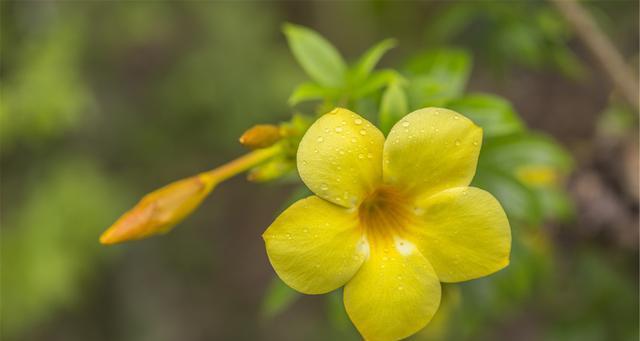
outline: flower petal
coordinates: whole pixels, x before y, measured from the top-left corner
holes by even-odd
[[[346,109],[337,108],[318,119],[308,130],[300,142],[297,154],[297,162],[299,174],[306,185],[318,196],[341,206],[350,207],[356,206],[373,186],[381,181],[382,167],[382,151],[384,140],[382,133],[369,122],[360,116]]]
[[[357,212],[332,204],[314,195],[296,202],[281,214],[263,234],[269,259],[280,278],[289,286],[303,293],[310,294],[319,294],[329,292],[338,288],[352,278],[368,254],[368,249],[358,222]]]
[[[369,258],[351,281],[345,286],[344,295],[345,308],[350,318],[356,327],[366,340],[397,340],[410,336],[424,327],[431,319],[437,310],[440,302],[441,292],[440,283],[431,265],[416,248],[406,241],[397,241],[382,251],[377,243],[373,248]]]
[[[417,203],[421,217],[422,226],[411,230],[418,248],[433,266],[441,282],[459,282],[486,276],[508,266],[511,246],[511,233],[509,223],[505,213],[499,202],[489,192],[473,187],[461,187],[446,190],[427,198],[423,197]]]
[[[482,139],[482,129],[465,117],[451,110],[438,108],[426,108],[412,112],[399,121],[391,130],[384,145],[384,157],[383,174],[386,182],[403,186],[412,191],[423,194],[436,193],[444,189],[469,185],[475,173],[478,158]]]

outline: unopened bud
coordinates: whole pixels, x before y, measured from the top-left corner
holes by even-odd
[[[100,242],[104,244],[111,244],[145,238],[152,235],[165,233],[195,210],[214,187],[214,183],[206,182],[201,176],[196,176],[177,181],[148,194],[133,208],[124,214],[109,228],[100,236]]]
[[[251,149],[256,149],[269,147],[281,139],[281,135],[279,127],[275,125],[265,124],[259,124],[261,125],[256,125],[245,131],[239,139],[239,142],[244,146]]]
[[[269,181],[274,180],[281,177],[286,174],[294,168],[293,161],[280,158],[272,160],[266,163],[254,168],[249,172],[247,177],[249,181],[256,182],[265,182]]]

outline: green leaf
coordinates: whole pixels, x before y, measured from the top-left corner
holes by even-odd
[[[329,339],[336,340],[343,340],[347,341],[352,340],[362,340],[349,318],[344,307],[343,298],[343,289],[338,289],[325,295],[326,299],[326,308],[327,316],[330,328]]]
[[[486,190],[495,196],[504,208],[509,218],[513,219],[533,225],[541,224],[542,212],[534,193],[509,173],[493,167],[479,165],[476,175],[473,181],[473,185],[482,189]]]
[[[276,276],[272,280],[262,301],[261,312],[262,316],[268,318],[272,318],[281,313],[289,307],[300,297],[299,293],[289,287]]]
[[[346,72],[346,65],[340,54],[333,45],[315,31],[305,27],[287,23],[283,26],[283,31],[288,41],[290,49],[298,62],[309,76],[318,83],[324,86],[333,87],[339,87],[344,84]]]
[[[385,39],[372,47],[363,54],[360,59],[355,65],[352,71],[353,78],[355,85],[365,81],[384,54],[389,50],[396,46],[396,39]]]
[[[324,99],[328,93],[327,89],[324,88],[317,84],[313,83],[303,83],[296,88],[291,95],[288,100],[289,105],[293,106],[299,103],[307,101],[314,100]]]
[[[498,96],[487,94],[471,94],[447,103],[447,108],[454,110],[468,117],[483,129],[484,138],[492,138],[522,132],[524,125],[508,101]]]
[[[394,124],[408,113],[408,108],[407,97],[404,90],[397,80],[389,84],[382,96],[379,115],[379,125],[382,132],[386,135]]]
[[[558,171],[563,173],[567,173],[572,169],[573,161],[569,153],[562,147],[549,137],[539,134],[521,134],[497,138],[487,141],[480,157],[480,163],[495,166],[514,174],[522,167],[533,166],[545,166],[553,168]]]
[[[544,216],[556,220],[566,222],[575,218],[575,209],[574,204],[568,194],[564,191],[556,188],[542,187],[537,187],[533,189]]]
[[[410,74],[408,91],[410,104],[410,109],[417,109],[428,106],[441,106],[450,100],[461,95],[465,87],[469,77],[471,69],[471,58],[469,54],[463,50],[455,49],[441,49],[420,54],[409,61],[406,68],[408,73]]]
[[[389,69],[374,72],[362,85],[354,89],[353,96],[352,94],[353,99],[361,98],[371,94],[380,89],[388,85],[393,81],[401,78],[397,71]]]

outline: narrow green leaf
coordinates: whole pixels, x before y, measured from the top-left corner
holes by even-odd
[[[545,187],[532,188],[535,193],[544,216],[559,221],[563,221],[565,222],[575,218],[575,209],[574,204],[567,192],[561,189]]]
[[[404,117],[408,112],[408,108],[407,97],[404,90],[397,80],[390,83],[383,94],[380,106],[379,119],[380,130],[386,135],[397,121]]]
[[[391,49],[396,46],[396,39],[385,39],[372,47],[364,53],[355,65],[353,69],[353,79],[355,84],[358,84],[366,80],[384,54]]]
[[[374,72],[363,84],[354,89],[353,96],[352,94],[353,99],[361,98],[371,94],[380,89],[386,86],[396,79],[401,79],[401,77],[396,70],[389,69]]]
[[[502,205],[510,219],[515,219],[518,221],[534,225],[540,224],[542,220],[542,211],[534,193],[509,173],[493,167],[484,165],[479,165],[473,181],[473,186],[486,190],[495,196]]]
[[[286,23],[282,29],[288,41],[289,46],[295,58],[309,76],[318,83],[324,86],[335,87],[339,87],[344,84],[347,67],[342,57],[332,44],[316,32],[308,28],[302,26]]]
[[[319,85],[314,83],[303,83],[296,88],[291,95],[288,100],[289,105],[293,106],[299,103],[312,100],[316,100],[325,99],[327,94],[327,90]]]
[[[272,318],[283,312],[285,310],[299,298],[300,294],[289,287],[276,276],[272,280],[262,301],[261,312],[262,316],[268,318]]]
[[[540,134],[520,134],[497,138],[487,141],[483,149],[479,162],[484,164],[493,165],[514,174],[522,167],[533,166],[545,166],[553,168],[562,173],[568,173],[571,169],[573,164],[573,160],[568,152],[550,137]]]
[[[416,109],[427,106],[439,106],[456,97],[461,95],[465,87],[469,77],[471,69],[471,58],[469,54],[463,50],[455,49],[441,49],[423,53],[411,59],[407,65],[406,70],[409,74],[410,81],[408,91],[411,109]]]
[[[522,132],[524,125],[508,101],[498,96],[487,94],[473,94],[452,100],[446,104],[447,108],[454,110],[468,117],[478,125],[483,128],[484,138],[492,138]]]
[[[362,339],[353,325],[346,312],[343,301],[343,289],[338,289],[325,295],[326,299],[326,308],[327,316],[330,328],[329,335],[330,335],[329,339],[336,340],[354,341]]]

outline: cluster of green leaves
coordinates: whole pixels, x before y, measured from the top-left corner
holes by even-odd
[[[492,94],[482,93],[466,93],[465,89],[472,67],[472,57],[462,49],[439,49],[420,52],[410,58],[399,70],[391,69],[375,70],[376,66],[385,53],[395,45],[393,40],[384,40],[368,50],[352,65],[347,64],[336,48],[320,35],[308,28],[287,24],[284,30],[294,57],[313,81],[297,87],[290,98],[290,105],[316,100],[315,115],[320,115],[336,106],[344,106],[368,117],[386,134],[404,115],[420,108],[435,106],[450,108],[468,117],[484,129],[484,139],[476,177],[473,184],[494,194],[504,206],[512,224],[514,239],[512,262],[516,265],[487,280],[465,286],[464,297],[469,300],[494,300],[481,305],[488,308],[506,304],[504,290],[509,291],[508,300],[520,298],[530,291],[533,282],[547,266],[544,243],[533,243],[529,241],[537,230],[529,227],[539,227],[545,220],[571,217],[571,206],[563,188],[563,180],[572,168],[572,159],[564,149],[549,137],[529,130],[508,100]],[[271,316],[285,309],[298,296],[275,278],[266,296],[264,309],[266,314]],[[474,319],[478,320],[487,313],[486,309],[478,309]]]
[[[48,318],[61,307],[69,308],[77,304],[82,292],[89,288],[86,283],[92,280],[94,268],[107,261],[102,247],[96,243],[96,237],[103,227],[116,214],[123,209],[122,204],[128,200],[127,190],[120,184],[112,182],[95,164],[88,160],[67,157],[59,164],[30,171],[23,195],[27,198],[19,204],[20,210],[4,219],[0,245],[2,250],[1,265],[2,271],[1,286],[2,290],[1,321],[3,336],[11,337],[32,326],[34,322]]]
[[[5,70],[0,85],[2,96],[0,103],[0,138],[4,151],[8,151],[19,143],[36,144],[58,136],[76,126],[91,107],[93,100],[92,95],[84,83],[77,66],[85,44],[84,31],[78,28],[84,26],[82,16],[69,16],[63,24],[51,27],[47,18],[43,24],[31,26],[31,34],[37,38],[29,43],[10,40],[12,53],[5,56],[3,64]],[[7,20],[18,20],[14,17]]]
[[[534,1],[503,2],[499,1],[479,1],[477,2],[450,2],[443,6],[432,19],[427,21],[424,27],[426,44],[433,46],[454,42],[461,42],[472,47],[474,51],[498,72],[503,73],[509,69],[517,66],[531,68],[551,67],[572,78],[584,77],[586,73],[584,65],[566,45],[572,34],[567,24],[558,13],[546,3]]]

